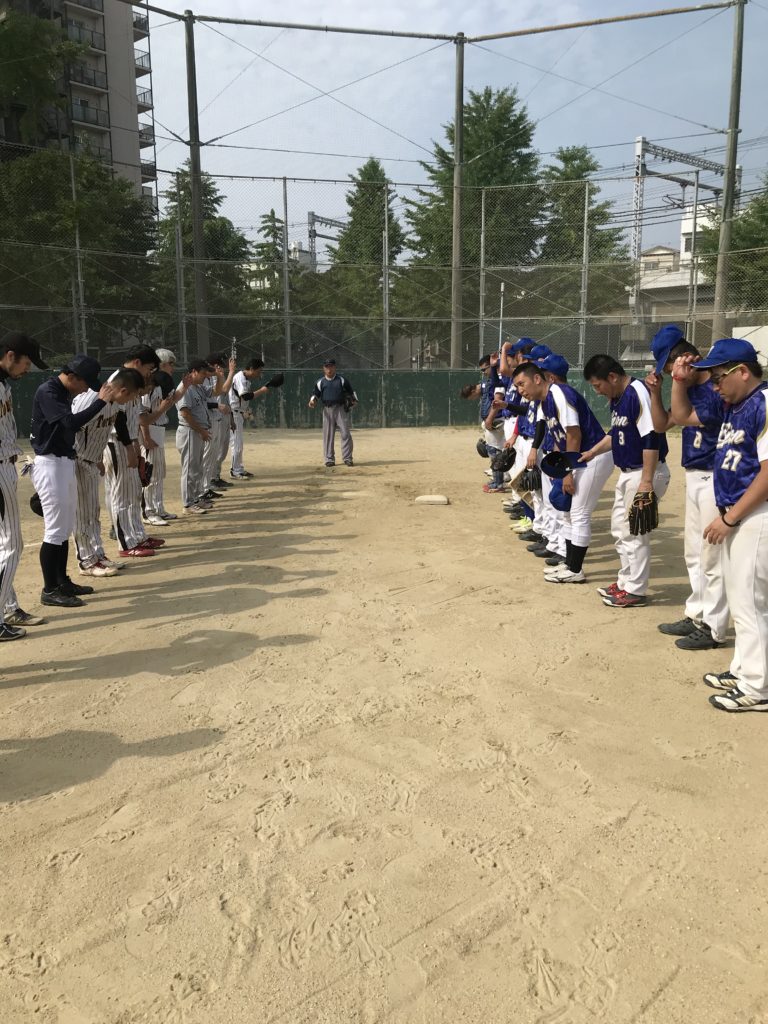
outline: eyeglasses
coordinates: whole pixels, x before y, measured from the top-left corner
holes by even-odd
[[[730,374],[744,365],[743,363],[738,363],[730,369],[718,375],[710,374],[710,380],[712,384],[716,386],[719,385],[722,380]]]

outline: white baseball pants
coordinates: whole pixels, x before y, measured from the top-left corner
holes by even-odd
[[[13,583],[23,548],[17,492],[17,476],[16,465],[8,460],[0,461],[0,620],[2,620],[3,610],[11,608],[15,597]]]
[[[147,487],[143,489],[144,504],[146,513],[158,515],[165,511],[164,504],[164,481],[166,474],[165,437],[165,427],[152,424],[149,427],[150,438],[157,444],[157,448],[147,449],[142,446],[142,453],[148,464],[153,466],[151,481]]]
[[[611,452],[607,452],[599,455],[586,464],[585,468],[575,470],[573,476],[576,486],[576,493],[572,498],[571,511],[564,514],[563,534],[565,539],[578,547],[587,547],[591,544],[592,526],[592,516],[596,508],[602,491],[614,468]]]
[[[564,557],[566,553],[565,532],[565,513],[555,508],[550,502],[550,494],[554,480],[542,473],[542,507],[541,520],[542,526],[540,531],[547,540],[547,549],[553,553]]]
[[[75,476],[75,460],[51,455],[37,455],[32,465],[31,476],[33,485],[40,499],[44,515],[44,531],[43,542],[55,545],[64,544],[74,532],[77,498],[77,488]]]
[[[743,519],[740,526],[732,532],[723,545],[723,568],[726,594],[735,629],[735,651],[730,670],[738,678],[738,686],[744,693],[764,699],[768,698],[768,505],[764,506]]]
[[[713,545],[704,540],[703,531],[719,514],[714,495],[713,472],[688,468],[685,472],[686,497],[685,507],[684,556],[692,591],[685,604],[685,615],[697,623],[703,622],[710,627],[714,640],[721,642],[725,640],[730,616],[725,590],[723,563],[723,545]]]
[[[99,493],[101,477],[98,467],[95,463],[79,459],[75,462],[76,496],[76,509],[74,535],[79,565],[83,568],[91,567],[105,556],[101,534]]]
[[[621,471],[616,484],[611,520],[611,531],[620,561],[620,568],[617,579],[618,588],[636,596],[645,596],[650,578],[650,568],[651,534],[633,536],[629,530],[628,515],[642,477],[642,469],[625,472]],[[653,480],[653,490],[660,501],[669,486],[670,474],[668,466],[664,463],[658,465]]]
[[[137,468],[128,465],[125,445],[118,442],[109,442],[104,453],[105,477],[105,490],[110,503],[110,513],[119,544],[123,550],[131,550],[145,540],[147,535],[142,523],[141,512],[141,502],[142,490]]]
[[[230,431],[232,452],[231,471],[236,474],[243,471],[244,427],[244,417],[242,412],[238,411],[233,411],[234,427],[234,431]]]

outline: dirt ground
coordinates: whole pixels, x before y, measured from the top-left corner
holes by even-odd
[[[727,668],[731,652],[684,653],[657,632],[657,622],[679,616],[686,591],[681,545],[683,471],[675,470],[655,545],[653,601],[646,609],[605,608],[593,588],[615,579],[604,494],[584,588],[544,583],[541,565],[509,531],[496,498],[481,493],[482,468],[470,429],[358,431],[355,468],[323,469],[317,432],[250,434],[245,459],[257,477],[228,492],[215,514],[170,525],[165,553],[101,582],[85,609],[56,610],[23,641],[3,645],[0,674],[0,1022],[52,1024],[581,1024],[767,1024],[766,915],[762,869],[768,833],[763,805],[766,724],[759,715],[727,716],[709,707],[702,672]],[[17,589],[26,610],[38,610],[41,522],[28,513],[29,482],[20,482],[26,541]],[[170,507],[177,507],[178,460],[169,438]],[[447,493],[450,507],[416,507],[418,493]]]

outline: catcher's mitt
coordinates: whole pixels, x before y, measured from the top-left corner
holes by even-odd
[[[139,456],[137,468],[142,487],[143,488],[148,486],[152,477],[153,465],[147,462],[143,456]]]
[[[344,405],[345,411],[349,412],[356,406],[357,402],[352,396],[347,395],[344,399]]]
[[[276,374],[265,383],[266,388],[278,388],[283,386],[285,378],[283,372]]]
[[[29,502],[30,508],[35,515],[42,517],[44,515],[41,502],[39,495],[35,492],[31,497]]]
[[[536,465],[531,469],[525,469],[520,476],[516,485],[518,491],[534,491],[541,490],[542,484],[541,472]]]
[[[658,501],[655,491],[637,491],[628,515],[629,527],[631,535],[635,536],[649,533],[659,526]]]
[[[488,450],[486,442],[483,438],[479,438],[476,445],[476,449],[478,453],[481,457],[486,459],[489,458]]]
[[[498,472],[509,472],[515,461],[516,453],[513,447],[507,447],[502,449],[495,455],[491,461],[491,469]]]

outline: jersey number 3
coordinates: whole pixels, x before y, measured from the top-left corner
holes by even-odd
[[[724,470],[729,470],[735,472],[742,458],[743,453],[733,449],[729,449],[725,454],[721,468]]]

